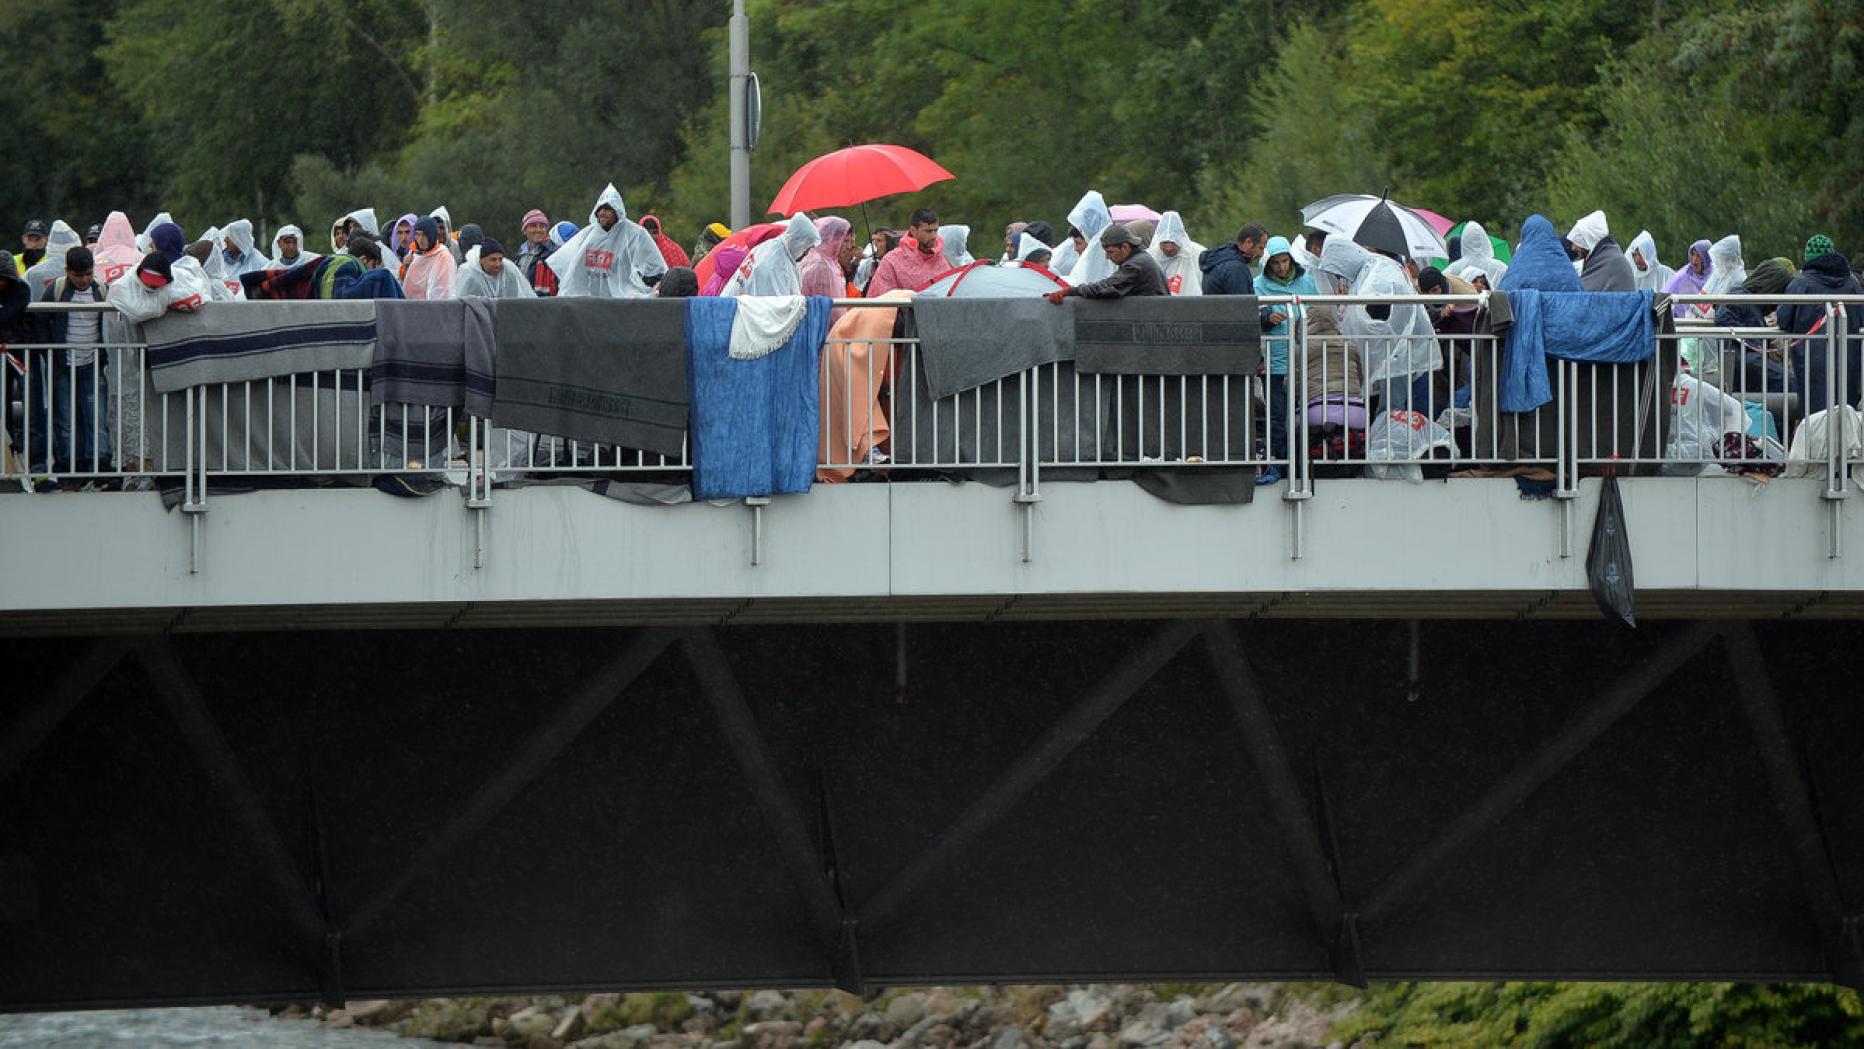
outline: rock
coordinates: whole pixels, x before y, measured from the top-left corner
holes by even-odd
[[[1105,1034],[1096,1034],[1089,1040],[1087,1049],[1118,1049],[1119,1043],[1113,1038]]]
[[[769,1020],[744,1026],[740,1033],[740,1044],[746,1049],[789,1049],[800,1040],[804,1026],[799,1022],[791,1020]]]
[[[767,989],[755,992],[744,1005],[752,1021],[767,1020],[780,1016],[788,1009],[789,1001],[779,992]]]
[[[637,1044],[626,1037],[625,1032],[610,1032],[585,1038],[575,1043],[578,1049],[632,1049]]]
[[[477,1036],[471,1044],[476,1046],[497,1047],[505,1047],[508,1043],[502,1037],[494,1035]]]
[[[851,1019],[844,1036],[852,1041],[874,1041],[884,1043],[892,1041],[896,1034],[896,1029],[885,1016],[869,1012],[862,1012]]]
[[[1201,1008],[1204,1012],[1231,1013],[1240,1008],[1248,1008],[1259,1016],[1265,1014],[1274,1000],[1276,992],[1272,985],[1239,982],[1226,985],[1203,1001]]]
[[[893,1044],[892,1049],[916,1049],[921,1045],[929,1031],[944,1021],[943,1016],[925,1016],[905,1030]]]
[[[923,1049],[949,1049],[957,1040],[958,1034],[957,1029],[947,1023],[940,1022],[934,1025],[925,1032],[922,1042]]]
[[[622,997],[621,993],[609,992],[601,992],[588,995],[583,999],[579,1006],[579,1010],[585,1021],[593,1019],[596,1013],[605,1006],[612,1007],[618,1007]]]
[[[587,1029],[587,1021],[583,1013],[579,1010],[572,1010],[563,1014],[557,1025],[550,1033],[551,1037],[561,1042],[574,1040],[580,1037]]]
[[[1024,1042],[1024,1031],[1018,1027],[1005,1027],[997,1030],[990,1039],[989,1049],[1022,1049]]]
[[[910,1028],[926,1016],[926,997],[923,993],[913,992],[900,995],[890,1001],[885,1010],[886,1019],[896,1029],[905,1030]]]
[[[1058,1049],[1085,1049],[1089,1042],[1088,1036],[1078,1035],[1073,1037],[1066,1039],[1058,1043]]]
[[[684,995],[688,1004],[695,1013],[710,1013],[716,1010],[716,1005],[712,998],[701,995],[689,994]]]
[[[1113,1002],[1110,998],[1087,991],[1077,990],[1069,994],[1067,1004],[1073,1010],[1080,1031],[1086,1033],[1110,1031],[1113,1026]]]
[[[523,1043],[524,1049],[562,1049],[563,1043],[548,1035],[538,1034],[532,1036]]]
[[[346,1010],[336,1010],[328,1015],[326,1019],[321,1022],[319,1026],[323,1028],[334,1029],[340,1029],[354,1026],[355,1022],[352,1016],[348,1014]]]
[[[888,1049],[885,1044],[876,1040],[858,1040],[844,1047],[844,1049]]]
[[[1198,1014],[1192,999],[1188,997],[1180,997],[1162,1008],[1164,1026],[1169,1030],[1175,1030],[1198,1018]]]
[[[1118,1036],[1119,1044],[1134,1049],[1155,1049],[1168,1044],[1171,1040],[1171,1035],[1167,1032],[1157,1029],[1145,1020],[1134,1020],[1123,1027]]]
[[[559,1022],[559,1017],[552,1011],[540,1005],[534,1005],[519,1010],[507,1017],[507,1031],[527,1040],[536,1035],[549,1036]]]
[[[1237,1043],[1224,1027],[1213,1025],[1205,1030],[1200,1041],[1211,1049],[1236,1049]]]

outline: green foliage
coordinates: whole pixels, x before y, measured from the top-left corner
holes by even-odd
[[[1335,1035],[1347,1041],[1374,1036],[1381,1045],[1460,1049],[1506,1045],[1539,1049],[1586,1047],[1637,1049],[1693,1049],[1702,1045],[1731,1049],[1799,1049],[1864,1043],[1864,1008],[1855,992],[1826,986],[1714,984],[1395,983],[1375,986],[1362,1007],[1342,1022]]]
[[[1251,219],[1292,233],[1300,205],[1334,192],[1379,192],[1508,234],[1536,210],[1563,224],[1603,206],[1621,243],[1648,227],[1672,262],[1688,241],[1740,231],[1752,257],[1790,253],[1816,227],[1857,255],[1864,240],[1864,31],[1852,0],[1709,0],[1681,7],[1656,0],[1539,0],[1535,4],[1449,5],[1422,0],[1236,0],[1067,0],[1037,5],[968,0],[748,0],[766,119],[753,166],[753,208],[766,205],[797,165],[849,142],[896,142],[923,150],[959,175],[924,192],[843,212],[858,224],[902,224],[908,208],[925,205],[973,228],[973,249],[987,255],[1005,223],[1040,218],[1058,226],[1083,190],[1184,212],[1198,240],[1218,244]],[[319,239],[333,217],[368,204],[384,218],[446,204],[457,219],[509,234],[531,206],[580,222],[603,183],[616,182],[635,215],[656,211],[679,241],[728,214],[725,0],[604,0],[542,7],[473,0],[214,0],[178,6],[165,0],[17,1],[0,6],[0,38],[13,62],[0,106],[12,146],[0,158],[0,224],[61,215],[81,226],[118,207],[140,220],[166,207],[190,230],[247,215],[265,232],[293,220]]]

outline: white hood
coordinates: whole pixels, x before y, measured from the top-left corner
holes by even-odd
[[[281,241],[285,236],[295,236],[299,243],[299,255],[296,264],[307,262],[320,256],[309,249],[301,229],[294,225],[287,224],[278,230],[270,246],[270,256],[274,265],[283,265]]]
[[[1147,251],[1159,264],[1168,289],[1173,295],[1188,296],[1201,295],[1202,279],[1198,261],[1206,248],[1202,245],[1190,239],[1180,213],[1174,210],[1162,213]],[[1162,249],[1163,243],[1173,243],[1178,249],[1175,255],[1167,256]]]
[[[613,183],[607,185],[591,210],[588,224],[545,261],[559,277],[559,297],[583,296],[621,298],[648,297],[654,293],[642,278],[666,273],[666,263],[651,235],[628,218],[623,200]],[[606,204],[614,209],[619,217],[613,228],[604,231],[596,218],[596,211]]]
[[[1577,222],[1568,233],[1567,239],[1580,248],[1588,252],[1592,251],[1600,241],[1610,235],[1605,213],[1600,210],[1589,214]]]
[[[1626,254],[1632,265],[1637,289],[1661,292],[1675,275],[1673,268],[1662,264],[1659,259],[1653,235],[1646,229],[1640,232],[1633,240]],[[1644,267],[1639,269],[1637,254],[1643,255]]]
[[[1391,377],[1394,382],[1442,368],[1442,357],[1427,310],[1418,304],[1393,304],[1386,319],[1375,319],[1364,305],[1345,306],[1340,313],[1340,330],[1352,338],[1364,361],[1367,385]],[[1405,296],[1417,294],[1402,268],[1394,260],[1368,251],[1342,236],[1330,236],[1322,249],[1320,269],[1323,274],[1351,282],[1347,293],[1354,296]],[[1335,288],[1323,282],[1321,292],[1330,295]]]
[[[1747,275],[1742,257],[1741,241],[1738,235],[1731,234],[1715,242],[1710,249],[1710,260],[1714,268],[1703,288],[1703,294],[1730,294],[1738,291],[1745,283]]]
[[[794,296],[802,294],[802,280],[797,258],[819,243],[820,239],[813,222],[805,213],[792,217],[784,233],[757,246],[746,259],[721,291],[723,297],[746,297]]]
[[[136,237],[136,247],[138,252],[145,255],[154,248],[150,238],[152,230],[159,225],[173,221],[169,212],[161,211],[145,227],[143,231]]]
[[[1019,233],[1018,238],[1018,249],[1015,259],[1019,262],[1025,262],[1034,254],[1044,251],[1053,252],[1052,248],[1035,237],[1026,233]]]
[[[958,268],[972,264],[976,260],[966,249],[971,230],[969,225],[941,225],[937,231],[942,242],[945,261],[953,268]]]
[[[1473,220],[1465,224],[1461,237],[1461,258],[1449,268],[1448,274],[1471,282],[1478,273],[1485,276],[1491,289],[1497,288],[1502,278],[1507,273],[1507,266],[1495,257],[1493,245],[1484,227]]]
[[[1101,193],[1090,189],[1077,203],[1068,216],[1069,223],[1086,237],[1086,248],[1073,263],[1067,276],[1070,282],[1076,285],[1100,280],[1111,275],[1118,268],[1106,256],[1099,243],[1100,234],[1112,224],[1110,212]]]
[[[48,235],[44,258],[26,271],[25,280],[35,301],[42,297],[46,289],[66,273],[66,254],[73,248],[83,246],[82,237],[63,219],[53,221]]]
[[[535,293],[525,279],[521,270],[509,257],[503,259],[499,276],[494,278],[486,274],[481,265],[481,246],[476,245],[465,254],[464,259],[455,274],[451,288],[451,298],[496,298],[500,299],[535,298]]]

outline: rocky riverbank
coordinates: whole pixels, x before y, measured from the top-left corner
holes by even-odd
[[[1333,1027],[1357,1008],[1357,1000],[1329,987],[1233,983],[1202,985],[1101,985],[915,989],[885,992],[869,1000],[836,991],[594,994],[527,998],[474,998],[353,1002],[343,1011],[291,1006],[273,1011],[284,1017],[300,1017],[328,1027],[368,1027],[445,1042],[530,1049],[868,1049],[1310,1049],[1341,1045],[1332,1038]]]

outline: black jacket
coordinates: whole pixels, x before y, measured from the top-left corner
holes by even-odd
[[[0,345],[28,341],[32,336],[31,325],[27,315],[27,308],[31,301],[30,290],[23,279],[0,279]]]
[[[64,343],[67,337],[69,314],[61,310],[37,314],[36,340],[49,343]],[[78,292],[71,284],[68,278],[61,276],[49,286],[40,298],[40,302],[70,302],[77,298]],[[107,287],[102,281],[94,281],[93,287],[96,291],[97,302],[107,301]]]
[[[1254,295],[1254,275],[1241,252],[1233,242],[1204,251],[1199,260],[1202,289],[1204,295]]]
[[[1832,253],[1808,261],[1786,288],[1787,295],[1864,295],[1864,288],[1852,272],[1848,260],[1840,254]],[[1780,307],[1776,315],[1780,328],[1789,333],[1806,334],[1825,316],[1824,308],[1816,304],[1787,304]],[[1864,337],[1864,306],[1853,305],[1846,308],[1848,331],[1854,336]]]
[[[1074,295],[1086,298],[1101,299],[1135,296],[1163,296],[1169,294],[1163,274],[1156,260],[1144,250],[1134,249],[1132,255],[1112,274],[1101,280],[1078,285],[1072,289]]]

